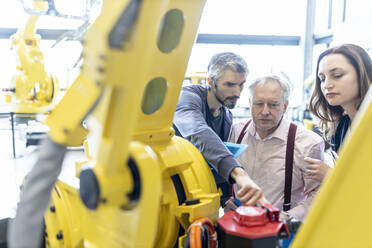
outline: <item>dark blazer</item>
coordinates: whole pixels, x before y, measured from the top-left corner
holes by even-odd
[[[205,86],[197,85],[190,85],[182,88],[180,96],[173,121],[173,125],[177,135],[183,137],[191,142],[202,154],[209,164],[215,167],[220,175],[227,180],[234,182],[229,176],[234,167],[241,166],[223,143],[223,141],[227,141],[232,124],[232,114],[224,105],[222,108],[221,114],[223,114],[223,135],[222,140],[208,124],[207,121],[207,89]]]
[[[350,123],[350,119],[348,115],[345,115],[341,117],[337,126],[335,134],[331,137],[331,141],[332,149],[333,150],[336,152],[338,152],[339,148],[340,148],[342,143],[349,128]]]

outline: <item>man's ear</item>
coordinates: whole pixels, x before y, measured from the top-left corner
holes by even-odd
[[[286,113],[288,107],[289,101],[287,100],[284,104],[284,109],[283,114]]]
[[[211,77],[207,77],[207,82],[210,88],[214,88],[214,81]]]

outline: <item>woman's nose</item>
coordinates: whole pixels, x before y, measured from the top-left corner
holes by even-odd
[[[327,78],[324,80],[324,87],[325,89],[329,89],[334,87],[334,85],[333,81]]]

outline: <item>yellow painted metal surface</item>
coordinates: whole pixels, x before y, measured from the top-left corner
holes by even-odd
[[[138,202],[128,205],[122,205],[116,204],[109,205],[103,204],[95,211],[85,209],[82,212],[83,225],[81,231],[84,240],[95,247],[152,247],[156,235],[157,221],[159,211],[161,194],[161,176],[158,159],[148,146],[138,142],[132,142],[130,146],[131,157],[135,162],[138,167],[141,180],[141,197]]]
[[[83,119],[86,114],[90,110],[97,100],[101,93],[101,89],[100,86],[91,83],[89,79],[84,75],[79,75],[73,85],[69,89],[59,104],[54,108],[52,113],[48,117],[45,122],[50,128],[49,136],[57,143],[73,146],[80,145],[82,144],[87,134],[87,130],[82,125]]]
[[[306,119],[303,120],[305,128],[309,130],[313,130],[314,124],[314,122],[310,120]]]
[[[372,247],[372,239],[370,223],[372,222],[372,217],[370,214],[372,203],[372,162],[371,158],[372,144],[372,91],[370,89],[356,118],[353,122],[351,135],[344,143],[341,149],[340,158],[336,164],[334,170],[327,178],[306,220],[306,223],[302,225],[291,247],[295,248],[318,247],[336,248],[351,247]]]
[[[59,90],[59,83],[57,78],[47,73],[44,67],[44,58],[39,46],[41,37],[35,33],[36,28],[35,26],[40,16],[31,15],[27,21],[26,25],[15,34],[11,36],[12,46],[16,51],[17,59],[17,73],[12,79],[15,91],[15,98],[14,102],[15,108],[15,112],[26,113],[41,113],[48,112],[53,107]],[[48,9],[48,2],[44,1],[34,1],[33,6],[35,10],[44,10]]]
[[[82,239],[80,231],[81,227],[81,214],[82,208],[77,189],[65,183],[60,181],[53,190],[52,195],[53,202],[49,205],[45,215],[45,224],[46,228],[45,233],[46,247],[54,248],[63,247],[76,247]]]
[[[68,231],[62,247],[98,247],[173,247],[179,238],[181,247],[186,236],[179,237],[180,228],[186,230],[195,219],[206,216],[216,221],[218,214],[220,194],[217,190],[213,176],[203,157],[191,143],[173,135],[172,122],[189,57],[205,0],[157,0],[129,1],[105,0],[103,5],[101,14],[86,34],[84,41],[84,62],[81,73],[60,103],[48,117],[47,122],[50,128],[50,136],[55,142],[66,145],[82,143],[87,133],[81,122],[87,117],[89,152],[88,161],[95,165],[92,169],[98,181],[100,193],[100,200],[96,210],[89,210],[80,202],[75,201],[77,193],[69,195],[70,199],[62,200],[73,204],[67,205],[60,204],[65,210],[46,214],[47,232],[51,232],[53,237],[66,228],[72,230]],[[135,3],[140,3],[138,16],[118,47],[111,39],[120,18],[124,18],[127,8]],[[67,225],[59,221],[69,217],[71,212],[78,220]],[[140,188],[140,197],[134,202],[130,196],[134,188]],[[128,167],[128,163],[134,164],[138,171],[139,179],[133,176],[133,171]],[[184,196],[177,195],[175,184],[182,187]],[[184,200],[197,200],[195,204],[186,205]],[[77,172],[81,171],[82,163],[77,165]],[[54,239],[56,247],[62,242]],[[53,194],[52,205],[58,195]],[[68,189],[58,187],[62,191]]]

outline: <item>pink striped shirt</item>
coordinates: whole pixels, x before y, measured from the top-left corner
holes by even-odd
[[[252,179],[263,191],[265,198],[282,211],[284,198],[285,162],[286,146],[288,133],[290,122],[283,118],[278,128],[270,135],[264,139],[261,139],[256,131],[253,120],[246,129],[246,133],[241,143],[249,145],[247,148],[238,159],[238,160]],[[322,138],[313,132],[298,125],[295,141],[292,185],[291,204],[291,208],[288,212],[294,217],[300,220],[304,219],[308,211],[320,185],[317,181],[305,178],[305,172],[307,163],[304,160],[305,156],[324,161],[324,143]],[[232,128],[229,139],[230,142],[236,142],[245,123],[236,123]]]

